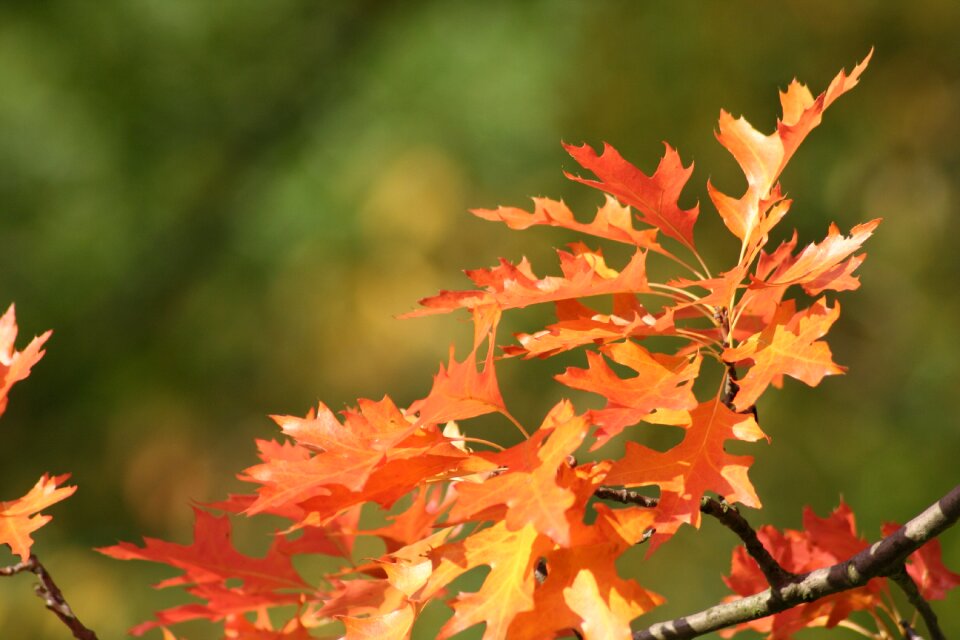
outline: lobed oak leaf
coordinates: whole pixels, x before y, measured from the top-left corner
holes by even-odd
[[[796,313],[794,300],[788,300],[779,306],[775,316],[767,327],[743,341],[737,347],[725,349],[722,355],[724,362],[735,364],[748,361],[752,363],[747,373],[738,380],[739,389],[732,403],[740,412],[752,407],[768,385],[780,386],[783,375],[788,375],[814,387],[826,376],[844,373],[845,369],[834,363],[829,346],[819,339],[825,335],[839,316],[840,310],[839,302],[832,308],[827,307],[825,300],[821,299],[805,310]]]
[[[14,500],[0,502],[0,544],[7,544],[13,553],[20,556],[21,560],[25,562],[29,559],[33,542],[31,534],[50,521],[52,516],[39,514],[40,511],[72,495],[76,490],[77,486],[59,486],[69,478],[70,473],[52,477],[45,473],[27,494]]]
[[[117,559],[126,560],[136,559],[167,564],[182,570],[182,575],[159,582],[157,588],[192,584],[196,585],[219,584],[231,579],[240,579],[248,592],[270,591],[278,589],[299,589],[307,586],[293,566],[289,557],[278,550],[276,540],[263,558],[255,558],[242,554],[235,549],[231,540],[231,525],[228,516],[217,517],[202,509],[194,508],[195,519],[193,544],[183,545],[152,538],[144,538],[143,548],[125,541],[113,546],[96,549],[101,553]]]
[[[544,358],[585,345],[602,344],[632,337],[639,338],[656,335],[669,335],[674,333],[673,309],[668,308],[654,315],[644,308],[633,294],[615,294],[613,314],[600,314],[575,299],[556,302],[557,322],[533,334],[515,334],[519,345],[512,345],[503,348],[505,355]]]
[[[555,549],[544,555],[545,579],[534,591],[534,609],[520,613],[511,624],[507,636],[513,640],[532,640],[548,637],[568,629],[578,629],[585,638],[599,640],[630,637],[630,622],[663,602],[662,597],[645,589],[634,581],[621,579],[616,568],[616,559],[629,545],[595,541],[566,549]]]
[[[426,424],[442,424],[450,421],[467,419],[494,412],[499,412],[509,417],[497,380],[494,361],[494,344],[491,336],[487,354],[484,360],[482,371],[477,369],[477,352],[476,347],[463,362],[456,362],[453,345],[450,349],[449,363],[445,369],[443,365],[435,376],[431,390],[426,397],[411,404],[408,412],[419,415],[418,423]]]
[[[155,613],[154,619],[137,625],[129,630],[130,635],[139,636],[153,629],[195,620],[221,621],[225,622],[225,637],[231,637],[226,630],[235,625],[236,619],[248,613],[261,611],[269,607],[279,607],[299,604],[302,598],[302,594],[264,591],[249,591],[243,588],[231,588],[221,584],[210,583],[191,586],[185,590],[191,595],[200,598],[202,602],[180,605]],[[254,633],[233,636],[254,638],[262,635]]]
[[[817,295],[825,290],[851,290],[859,287],[859,282],[851,273],[863,263],[865,255],[851,257],[872,234],[881,221],[879,218],[868,222],[854,226],[849,237],[843,236],[834,224],[830,225],[828,235],[821,243],[808,245],[796,256],[785,259],[781,257],[772,273],[764,279],[755,279],[750,286],[754,288],[767,287],[784,287],[796,284],[802,285],[805,291],[811,295]],[[795,235],[790,244],[796,244]]]
[[[605,193],[605,204],[598,209],[594,220],[590,223],[579,223],[564,202],[545,198],[533,198],[534,210],[531,214],[519,208],[501,206],[494,210],[482,209],[472,209],[471,213],[486,220],[504,222],[509,228],[521,230],[536,225],[544,225],[564,228],[590,235],[634,245],[638,247],[660,250],[656,240],[657,229],[636,230],[633,226],[630,206],[623,206],[611,195]]]
[[[8,401],[8,395],[11,388],[15,383],[28,377],[32,367],[46,354],[42,347],[53,332],[48,331],[36,337],[21,351],[17,351],[14,346],[18,331],[15,314],[15,307],[12,303],[0,319],[0,416],[5,412]]]
[[[581,243],[570,244],[570,251],[557,250],[563,275],[538,278],[525,258],[516,265],[502,258],[499,266],[488,269],[467,270],[467,275],[482,290],[460,291],[442,291],[437,295],[419,301],[424,308],[407,313],[402,317],[413,317],[437,313],[447,313],[459,308],[474,310],[480,307],[495,307],[501,310],[526,307],[530,305],[604,295],[645,292],[649,291],[646,269],[646,250],[638,249],[623,269],[618,271],[608,266],[601,252],[589,250]]]
[[[555,376],[558,381],[572,388],[598,393],[608,399],[604,409],[588,411],[588,419],[598,427],[594,449],[598,448],[622,431],[625,427],[636,424],[645,419],[655,410],[687,411],[697,407],[697,402],[692,390],[692,385],[699,372],[701,356],[671,356],[663,354],[653,354],[635,342],[629,340],[604,346],[599,350],[614,362],[628,367],[638,374],[625,380],[609,367],[599,353],[587,352],[588,369],[570,367],[562,374]]]
[[[448,521],[454,523],[477,518],[480,513],[491,520],[491,508],[505,511],[503,520],[508,530],[515,531],[529,526],[563,546],[570,545],[570,524],[567,513],[577,501],[576,493],[564,484],[558,473],[561,467],[568,464],[567,459],[581,444],[589,428],[587,421],[581,416],[575,416],[572,404],[565,400],[558,403],[548,414],[537,433],[542,434],[537,440],[541,444],[531,456],[529,447],[525,447],[527,453],[522,457],[516,457],[516,464],[504,468],[503,472],[478,483],[461,483],[458,487],[459,496],[450,513]],[[502,462],[505,456],[496,456]]]
[[[784,168],[805,137],[821,122],[822,112],[841,95],[854,87],[872,55],[872,51],[848,76],[843,70],[833,80],[827,90],[815,99],[806,87],[794,80],[785,92],[780,93],[783,116],[777,123],[776,131],[768,135],[761,134],[744,118],[734,119],[727,111],[721,111],[717,139],[734,157],[742,169],[747,180],[747,190],[741,198],[735,199],[724,194],[708,183],[709,194],[724,222],[731,232],[743,241],[742,259],[752,253],[746,250],[761,244],[767,232],[786,212],[770,208],[777,200],[777,181]]]
[[[665,152],[653,174],[649,176],[627,161],[610,145],[606,143],[600,156],[588,145],[576,146],[564,143],[565,150],[584,168],[595,174],[599,180],[587,179],[564,172],[568,178],[599,189],[614,196],[623,203],[635,208],[640,220],[654,227],[692,249],[694,245],[693,228],[699,213],[698,205],[686,210],[680,208],[678,200],[685,185],[692,174],[693,165],[684,168],[677,152],[668,144],[664,143]]]
[[[499,522],[468,537],[461,542],[439,548],[433,556],[439,560],[452,554],[463,567],[464,571],[485,565],[491,568],[478,592],[461,593],[449,603],[455,612],[439,631],[437,640],[443,640],[479,623],[486,623],[483,640],[508,637],[507,632],[511,623],[518,613],[533,609],[534,564],[552,546],[549,539],[539,534],[529,525],[517,531],[510,531],[503,522]]]
[[[737,502],[757,509],[762,505],[746,473],[754,459],[750,456],[735,456],[725,451],[725,442],[732,439],[751,442],[767,438],[751,415],[735,413],[716,398],[699,404],[690,414],[690,423],[681,443],[665,452],[659,452],[629,441],[624,456],[613,464],[605,480],[609,485],[638,486],[660,486],[660,499],[656,512],[656,533],[651,541],[651,552],[674,533],[682,522],[700,527],[700,499],[707,491],[719,494],[731,503]]]

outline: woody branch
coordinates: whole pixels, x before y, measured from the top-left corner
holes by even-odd
[[[29,571],[37,576],[39,583],[34,587],[35,592],[44,602],[47,608],[51,611],[71,630],[73,637],[79,640],[98,640],[96,633],[83,625],[74,613],[60,590],[47,570],[35,555],[30,555],[28,560],[4,567],[0,567],[0,576],[10,576]]]
[[[840,592],[864,586],[869,580],[878,577],[894,576],[901,569],[906,558],[924,544],[954,525],[960,516],[960,484],[895,532],[843,562],[792,577],[783,586],[774,586],[760,593],[731,602],[717,605],[696,613],[655,624],[633,634],[633,640],[658,640],[694,638],[733,625],[765,617]],[[944,637],[934,625],[930,630],[932,637]],[[930,624],[930,619],[924,616],[926,622]]]

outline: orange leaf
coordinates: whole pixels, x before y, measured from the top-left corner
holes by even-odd
[[[738,382],[739,390],[734,399],[734,404],[738,410],[745,410],[753,406],[770,383],[779,386],[783,375],[788,375],[811,386],[817,386],[824,376],[841,374],[846,370],[834,363],[829,346],[818,339],[825,335],[839,316],[840,310],[839,302],[832,308],[827,307],[825,300],[821,299],[808,309],[795,313],[795,304],[791,299],[780,305],[774,319],[766,328],[743,341],[735,348],[726,349],[722,355],[724,361],[729,363],[752,362],[750,369]]]
[[[746,473],[754,459],[749,456],[735,456],[726,452],[724,445],[726,440],[756,441],[766,437],[751,415],[734,413],[717,398],[701,404],[690,413],[691,422],[681,443],[664,453],[653,450],[633,442],[627,442],[625,456],[613,464],[605,480],[606,484],[630,486],[659,485],[661,494],[657,512],[656,534],[651,542],[651,551],[673,533],[682,521],[698,527],[700,522],[699,500],[708,491],[721,495],[729,502],[737,502],[759,509],[760,501]]]
[[[409,412],[419,414],[419,423],[432,424],[445,423],[452,420],[463,420],[494,412],[498,412],[509,415],[502,397],[496,375],[493,349],[494,345],[492,335],[482,371],[477,368],[476,348],[472,351],[463,362],[457,362],[454,355],[454,347],[450,347],[449,363],[445,369],[442,363],[439,372],[435,375],[432,388],[426,397],[411,404]]]
[[[517,531],[509,531],[504,523],[499,522],[470,536],[461,542],[441,547],[435,551],[434,558],[441,559],[450,554],[461,558],[464,570],[484,565],[490,566],[490,570],[478,592],[462,593],[451,601],[454,614],[441,629],[437,637],[443,640],[479,623],[486,623],[483,640],[508,637],[507,631],[516,614],[533,609],[534,566],[539,557],[551,546],[548,539],[538,534],[531,525]]]
[[[606,363],[601,355],[587,352],[588,369],[570,368],[555,378],[567,386],[600,394],[608,400],[605,409],[589,411],[588,419],[599,427],[595,449],[604,444],[628,426],[636,424],[647,417],[655,410],[688,411],[698,405],[692,391],[692,383],[698,374],[701,360],[700,356],[690,357],[652,354],[634,341],[609,344],[601,348],[601,352],[612,360],[637,372],[636,376],[626,379],[621,378]]]
[[[404,640],[410,637],[415,617],[415,611],[411,605],[407,605],[402,608],[383,615],[376,615],[363,618],[351,617],[340,617],[346,628],[346,634],[343,640]]]
[[[449,522],[461,522],[501,505],[505,507],[504,521],[508,530],[515,531],[531,524],[537,532],[550,537],[560,546],[570,545],[570,525],[566,512],[577,502],[575,493],[558,481],[558,469],[567,463],[567,458],[578,448],[586,434],[589,426],[582,416],[574,415],[573,406],[567,401],[561,401],[548,414],[539,430],[537,441],[543,443],[542,434],[547,434],[546,443],[541,445],[534,456],[528,454],[520,463],[480,483],[463,482],[458,485],[459,498],[450,513]],[[498,455],[490,459],[504,458]]]
[[[495,306],[502,310],[527,307],[531,305],[601,295],[645,292],[649,290],[646,271],[646,251],[638,249],[623,270],[619,272],[609,267],[600,251],[594,251],[579,243],[570,245],[570,251],[557,251],[563,275],[538,278],[525,258],[516,265],[502,258],[498,267],[466,271],[468,277],[482,290],[454,291],[441,291],[438,295],[420,300],[424,308],[407,313],[403,317],[412,317],[449,312],[459,308],[474,309],[480,307]]]
[[[20,556],[21,560],[27,562],[33,542],[31,534],[53,518],[48,515],[41,515],[37,512],[72,495],[76,490],[76,486],[57,487],[69,478],[71,474],[65,474],[53,477],[44,474],[27,494],[15,500],[0,502],[0,543],[9,545],[13,553]]]
[[[679,207],[678,202],[681,192],[693,172],[693,165],[684,168],[677,152],[665,142],[665,152],[653,176],[648,176],[626,160],[610,145],[605,143],[603,151],[599,156],[587,143],[579,147],[564,143],[565,150],[582,166],[596,175],[600,180],[586,179],[564,172],[568,178],[599,189],[615,196],[623,203],[636,209],[640,220],[654,227],[692,249],[694,245],[693,227],[699,213],[698,206],[685,210]]]
[[[33,339],[23,351],[16,351],[14,345],[18,331],[15,315],[15,307],[12,303],[0,319],[0,415],[4,414],[8,400],[7,396],[13,384],[28,377],[31,369],[43,356],[45,352],[41,348],[53,332],[48,331]]]
[[[481,218],[492,221],[503,221],[510,229],[525,229],[535,225],[544,225],[560,227],[599,237],[647,248],[659,248],[656,239],[657,229],[637,230],[633,227],[631,209],[627,206],[621,206],[613,196],[607,195],[604,205],[598,209],[594,221],[588,224],[578,222],[564,202],[543,198],[533,198],[534,210],[531,214],[519,208],[501,206],[494,210],[474,209],[470,211]]]
[[[768,231],[783,215],[786,211],[769,208],[780,198],[775,188],[779,177],[791,157],[805,137],[820,123],[822,112],[838,97],[856,85],[871,56],[872,51],[848,76],[843,70],[836,76],[826,91],[814,99],[806,87],[794,80],[785,92],[780,93],[783,116],[777,123],[777,130],[768,136],[760,133],[744,118],[734,119],[727,111],[721,111],[717,139],[734,156],[747,178],[748,187],[742,198],[734,199],[720,192],[708,182],[708,191],[725,224],[743,243],[745,248],[755,246],[762,241]]]
[[[534,590],[534,610],[518,614],[511,625],[507,637],[517,640],[534,640],[550,636],[549,631],[557,632],[572,628],[579,629],[587,639],[630,638],[630,621],[659,605],[663,600],[660,596],[644,589],[634,581],[620,578],[616,569],[616,559],[625,547],[608,543],[581,544],[571,549],[555,549],[544,556],[547,573],[546,580]]]

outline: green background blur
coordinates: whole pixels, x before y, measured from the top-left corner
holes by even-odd
[[[463,318],[393,319],[426,294],[467,283],[458,270],[528,254],[541,274],[555,268],[549,249],[574,238],[547,230],[512,232],[469,216],[469,207],[529,206],[528,196],[561,197],[585,215],[601,202],[601,194],[563,179],[561,169],[576,169],[558,143],[609,141],[644,170],[652,170],[667,139],[698,166],[685,199],[704,205],[697,236],[715,271],[735,259],[737,248],[708,203],[705,178],[738,193],[744,178],[712,133],[721,106],[770,132],[779,109],[776,93],[796,75],[817,94],[842,67],[849,69],[875,45],[877,52],[859,87],[838,101],[795,157],[782,180],[795,205],[783,227],[798,227],[802,242],[820,241],[830,220],[843,229],[880,215],[886,220],[868,244],[860,291],[841,296],[843,314],[830,336],[836,360],[851,370],[813,390],[793,381],[763,398],[759,414],[774,444],[747,448],[758,457],[751,474],[766,507],[750,521],[797,528],[805,504],[825,515],[843,497],[854,507],[862,532],[874,539],[883,520],[906,520],[959,481],[960,432],[954,404],[960,391],[958,200],[960,194],[960,2],[805,1],[801,2],[501,1],[352,2],[291,0],[68,0],[0,4],[0,305],[16,300],[22,340],[53,327],[46,357],[15,391],[2,422],[1,496],[21,496],[43,471],[73,472],[78,494],[58,506],[35,547],[84,621],[108,639],[183,597],[148,589],[171,571],[101,557],[90,548],[148,536],[188,541],[191,500],[209,501],[246,488],[233,475],[254,461],[253,438],[276,436],[267,413],[302,413],[321,399],[333,408],[388,392],[401,405],[423,396],[451,341],[465,339]],[[622,568],[670,599],[649,621],[697,610],[721,598],[733,538],[713,522],[685,532],[648,562],[631,552]],[[0,638],[66,638],[69,634],[32,594],[28,577],[0,580]],[[501,382],[517,413],[532,424],[562,391],[549,378],[562,364],[509,362],[501,368]],[[960,593],[936,607],[948,631],[960,631]],[[947,562],[960,569],[960,530],[942,536]],[[211,638],[208,625],[187,625],[189,638]]]

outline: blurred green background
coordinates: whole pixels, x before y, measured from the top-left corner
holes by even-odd
[[[53,327],[47,355],[27,382],[17,386],[2,422],[1,497],[21,496],[43,471],[73,472],[79,493],[51,510],[56,520],[38,534],[37,549],[84,621],[108,639],[182,597],[148,589],[169,571],[100,557],[90,548],[148,536],[189,540],[191,500],[209,501],[245,487],[232,476],[255,460],[252,438],[276,436],[266,413],[303,413],[320,398],[334,408],[387,393],[403,405],[425,394],[450,342],[466,336],[463,318],[393,319],[426,294],[467,283],[458,270],[528,254],[541,274],[554,268],[549,248],[574,238],[546,231],[512,232],[466,214],[469,207],[528,206],[530,196],[562,197],[584,215],[602,201],[599,193],[563,179],[561,169],[576,169],[558,143],[609,141],[644,170],[652,170],[667,139],[698,166],[685,199],[704,205],[697,236],[716,271],[737,254],[705,195],[705,178],[738,192],[743,176],[712,134],[721,106],[769,132],[779,109],[776,93],[796,75],[817,94],[842,67],[849,69],[875,45],[877,52],[859,87],[836,103],[795,157],[782,182],[796,203],[784,227],[798,227],[803,242],[820,240],[832,220],[843,229],[880,215],[886,220],[868,246],[860,291],[841,296],[844,312],[830,337],[836,359],[851,371],[812,390],[794,381],[766,396],[759,409],[773,446],[749,448],[758,457],[752,475],[766,508],[747,514],[753,523],[799,528],[803,504],[825,515],[843,496],[855,509],[862,532],[874,539],[883,520],[905,520],[957,483],[960,435],[953,404],[960,389],[958,198],[960,194],[960,4],[950,1],[659,2],[534,0],[523,2],[235,0],[53,0],[0,4],[0,305],[16,300],[22,340]],[[631,553],[623,569],[670,599],[649,621],[698,610],[720,598],[733,537],[708,521],[700,532],[686,531],[648,562]],[[69,634],[32,594],[27,577],[0,580],[0,638],[64,638]],[[531,423],[561,390],[547,377],[560,363],[508,363],[500,371],[508,398]],[[960,629],[960,593],[936,607],[948,630]],[[960,569],[960,530],[942,536],[947,562]],[[207,625],[190,625],[188,637],[211,638]]]

